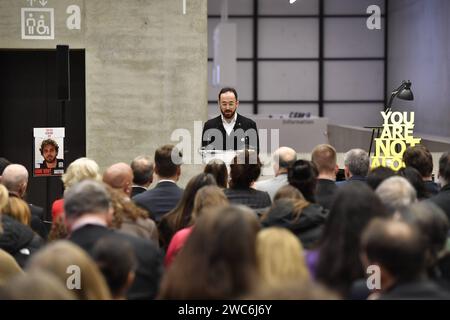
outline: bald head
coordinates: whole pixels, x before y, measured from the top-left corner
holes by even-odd
[[[287,147],[281,147],[275,151],[273,156],[274,160],[274,170],[275,176],[277,176],[282,173],[287,173],[288,167],[294,163],[297,159],[297,155],[295,150],[291,148]]]
[[[12,164],[7,166],[3,172],[2,179],[2,184],[11,192],[15,193],[22,198],[24,195],[27,187],[28,179],[28,172],[26,168],[22,165],[18,164]]]
[[[133,175],[132,169],[128,164],[124,163],[116,163],[111,166],[107,169],[103,175],[103,182],[107,184],[113,188],[121,190],[129,196],[131,195]]]

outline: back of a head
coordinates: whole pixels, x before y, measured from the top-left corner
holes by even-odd
[[[203,187],[198,190],[195,196],[194,204],[192,212],[192,216],[191,221],[193,222],[200,217],[203,213],[214,209],[214,208],[227,206],[229,203],[228,199],[225,195],[222,189],[217,186],[213,185],[208,185]]]
[[[191,219],[192,212],[193,210],[195,197],[199,189],[205,186],[212,185],[216,185],[216,182],[214,178],[211,174],[200,173],[190,179],[186,187],[180,200],[177,205],[172,211],[167,214],[167,216],[175,216],[174,220],[175,222],[175,229],[178,230],[187,226],[187,225]]]
[[[373,189],[371,190],[376,190],[379,185],[385,180],[391,177],[396,175],[395,171],[388,167],[386,167],[380,166],[373,169],[369,171],[369,172],[366,179],[366,183]]]
[[[296,188],[291,185],[286,185],[282,187],[276,192],[276,193],[274,197],[274,202],[278,200],[284,199],[299,200],[304,200],[304,198],[301,192]]]
[[[69,241],[62,240],[56,241],[48,245],[33,255],[27,267],[27,271],[42,270],[51,273],[60,280],[62,284],[66,285],[68,278],[71,273],[75,276],[78,271],[79,275],[79,288],[72,290],[80,300],[99,300],[110,299],[110,293],[104,278],[94,262],[84,250]],[[76,286],[76,281],[73,282]]]
[[[378,187],[375,192],[379,197],[390,213],[395,213],[395,212],[403,210],[413,203],[417,201],[417,196],[416,191],[409,181],[402,177],[398,176],[394,176],[387,179],[381,183]]]
[[[230,165],[230,175],[231,179],[230,183],[230,187],[239,189],[242,188],[249,188],[253,182],[257,180],[260,175],[262,165],[258,156],[255,152],[245,150],[234,157]]]
[[[287,147],[281,147],[275,151],[273,157],[273,159],[277,167],[281,170],[287,171],[290,166],[297,160],[297,155],[295,150],[291,148]]]
[[[99,240],[96,244],[93,250],[92,255],[93,260],[94,260],[102,273],[108,285],[113,297],[117,297],[126,292],[123,292],[128,281],[130,274],[135,272],[137,265],[136,257],[133,249],[130,243],[111,237],[106,237]]]
[[[63,174],[62,179],[65,188],[68,189],[75,184],[87,179],[93,179],[91,180],[101,181],[100,170],[98,164],[93,160],[88,158],[83,157],[77,159],[69,165],[65,173]]]
[[[171,145],[164,145],[156,150],[154,158],[155,166],[154,170],[156,174],[161,178],[170,178],[176,175],[178,169],[181,164],[182,158],[182,154],[175,146]]]
[[[68,291],[64,283],[63,283],[54,275],[48,272],[42,271],[37,271],[29,272],[17,276],[8,281],[4,286],[0,286],[0,300],[73,300],[77,297],[69,291]]]
[[[17,164],[10,164],[4,169],[2,177],[2,183],[9,191],[16,192],[20,192],[20,189],[23,184],[28,182],[28,177],[29,177],[27,169],[23,165]]]
[[[447,242],[447,237],[450,224],[444,211],[439,207],[433,203],[428,201],[423,201],[407,207],[402,213],[402,217],[404,220],[417,226],[421,233],[428,241],[428,247],[432,256],[432,263],[436,261],[442,250],[444,250]]]
[[[444,152],[440,158],[439,163],[439,175],[441,180],[443,180],[442,183],[442,187],[450,183],[450,152]]]
[[[25,225],[30,226],[31,220],[31,212],[29,207],[27,203],[23,200],[17,197],[10,197],[8,206],[5,208],[4,213],[8,215]]]
[[[262,279],[267,285],[276,285],[284,282],[293,281],[302,281],[306,282],[310,280],[309,272],[305,262],[304,254],[302,245],[296,236],[286,229],[282,228],[270,227],[259,232],[257,236],[256,246],[257,260],[259,272]]]
[[[419,171],[422,178],[426,178],[431,177],[433,169],[433,161],[432,156],[429,150],[425,146],[421,145],[416,145],[406,149],[403,155],[403,160],[407,168],[408,167],[412,167]]]
[[[111,199],[104,185],[100,182],[92,180],[85,180],[77,184],[76,184],[64,193],[64,209],[67,219],[76,219],[87,213],[92,214],[107,214],[110,207]]]
[[[360,176],[365,177],[368,173],[370,165],[370,161],[368,153],[364,150],[360,149],[352,149],[345,154],[344,159],[344,163],[348,168],[351,174],[355,176]]]
[[[255,245],[257,230],[249,217],[240,207],[230,206],[209,214],[201,216],[183,248],[163,278],[159,295],[163,299],[226,299],[235,298],[248,292],[254,284],[256,269],[256,260]],[[253,213],[253,219],[257,220],[256,215]]]
[[[388,270],[391,275],[398,281],[409,281],[414,280],[424,271],[425,265],[426,242],[422,237],[418,229],[412,225],[401,221],[391,220],[376,219],[368,225],[361,238],[361,250],[367,257],[369,263],[381,266]]]
[[[311,160],[315,165],[319,173],[330,173],[335,171],[337,161],[337,157],[335,148],[330,145],[326,144],[322,144],[315,147],[312,152],[312,156]]]
[[[103,175],[103,182],[108,185],[115,189],[122,191],[129,196],[131,192],[133,177],[133,172],[131,168],[128,164],[124,163],[116,163],[107,168]]]
[[[150,156],[138,156],[132,161],[130,166],[132,170],[133,174],[133,183],[137,185],[144,185],[151,181],[152,181],[153,171],[153,165],[152,160]]]
[[[425,183],[419,171],[412,167],[401,168],[397,173],[398,175],[407,179],[414,188],[416,191],[417,198],[420,200],[423,199],[431,197],[429,193],[426,189]]]
[[[288,178],[289,184],[293,186],[298,189],[309,202],[315,202],[315,192],[318,172],[314,164],[311,162],[304,160],[297,160],[289,169],[288,174]]]
[[[205,166],[204,173],[208,173],[212,175],[213,175],[216,180],[218,186],[222,188],[227,188],[228,184],[228,170],[226,164],[222,160],[218,159],[213,159]]]

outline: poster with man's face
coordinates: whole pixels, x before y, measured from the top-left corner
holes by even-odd
[[[64,172],[64,144],[65,128],[34,128],[34,168],[33,172],[35,177],[44,176],[61,176]]]

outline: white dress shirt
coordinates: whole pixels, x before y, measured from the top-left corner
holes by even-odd
[[[227,122],[223,116],[222,114],[221,116],[222,120],[224,128],[225,128],[227,135],[230,135],[233,129],[237,119],[237,112],[235,112],[235,114],[231,122]]]

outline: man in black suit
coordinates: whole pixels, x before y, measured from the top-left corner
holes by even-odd
[[[155,222],[159,223],[163,215],[175,208],[183,193],[183,189],[179,188],[176,183],[178,180],[181,173],[181,153],[172,145],[164,145],[156,150],[154,162],[155,164],[154,171],[157,179],[157,183],[155,187],[133,197],[133,201],[139,206],[147,210],[151,215]]]
[[[218,99],[221,115],[206,122],[203,128],[202,139],[202,147],[208,150],[228,150],[255,149],[259,154],[259,138],[256,123],[252,120],[241,115],[236,112],[239,105],[237,91],[233,88],[225,87],[219,92]]]
[[[26,192],[28,184],[28,179],[29,177],[27,169],[22,165],[18,164],[10,164],[4,169],[1,182],[8,190],[10,197],[17,197],[23,200],[25,199]],[[40,235],[43,239],[47,238],[48,231],[44,223],[44,208],[34,205],[28,204],[31,214],[31,228]]]
[[[433,197],[428,200],[433,202],[443,210],[446,214],[450,221],[450,152],[446,152],[442,154],[442,155],[439,161],[439,178],[442,187],[439,193]]]
[[[131,163],[131,168],[133,172],[133,183],[131,197],[132,198],[138,194],[142,193],[148,190],[149,187],[153,181],[153,168],[154,166],[149,156],[137,156]]]
[[[105,187],[102,183],[92,180],[85,180],[69,188],[64,195],[64,208],[68,227],[70,234],[69,240],[78,245],[91,255],[97,242],[105,237],[111,237],[123,242],[125,241],[129,243],[133,249],[138,263],[135,280],[127,295],[129,299],[154,299],[157,293],[162,272],[162,257],[158,248],[150,241],[120,233],[108,228],[112,220],[113,210],[111,206],[111,199]]]

